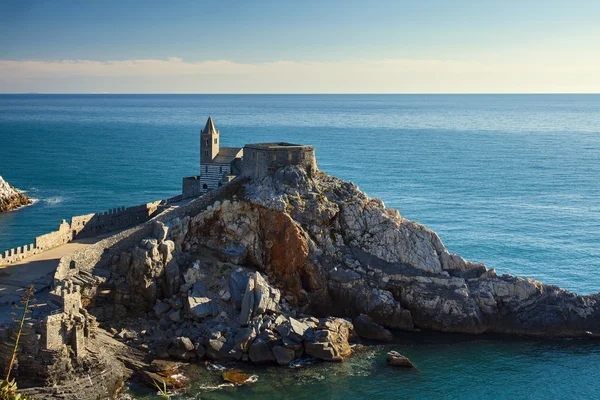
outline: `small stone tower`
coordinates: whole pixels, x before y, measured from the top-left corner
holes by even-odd
[[[201,130],[200,139],[200,149],[201,151],[200,164],[211,163],[219,153],[219,132],[216,128],[211,117],[209,116],[204,129]]]

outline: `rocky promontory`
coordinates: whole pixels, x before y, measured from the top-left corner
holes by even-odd
[[[239,178],[177,210],[166,212],[144,225],[106,239],[62,259],[55,276],[55,299],[63,292],[62,315],[38,329],[43,344],[51,326],[56,328],[51,354],[70,354],[71,361],[56,365],[67,365],[70,373],[62,375],[56,367],[48,380],[57,388],[81,366],[84,360],[101,352],[103,361],[111,358],[123,371],[136,372],[143,380],[155,373],[148,367],[154,359],[169,359],[180,362],[209,362],[294,365],[307,358],[338,363],[353,354],[353,344],[361,338],[386,341],[392,338],[391,328],[412,331],[424,329],[475,334],[490,332],[541,337],[600,337],[600,294],[582,296],[530,279],[498,274],[481,263],[468,261],[446,249],[436,233],[415,222],[402,218],[398,211],[386,207],[381,200],[369,197],[353,184],[317,171],[309,172],[301,167],[287,166],[259,180]],[[124,357],[122,349],[110,356],[110,339],[135,350],[135,359]],[[44,345],[30,347],[41,354],[27,354],[32,360],[44,353]],[[390,362],[394,366],[408,364],[395,353]],[[77,353],[61,351],[77,343]],[[64,293],[77,297],[75,308],[72,299],[67,301]],[[27,374],[26,361],[21,372]]]
[[[25,195],[21,192],[9,184],[0,176],[0,212],[4,212],[12,210],[30,204],[31,200]]]

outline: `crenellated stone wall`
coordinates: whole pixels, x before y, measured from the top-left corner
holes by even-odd
[[[195,216],[222,197],[237,193],[248,180],[247,178],[238,178],[182,206],[159,215],[147,222],[111,236],[85,248],[69,254],[61,258],[54,276],[55,283],[68,278],[73,278],[82,271],[90,272],[95,268],[107,265],[113,257],[118,257],[123,251],[127,251],[143,239],[153,236],[153,220],[165,222],[186,216]]]
[[[156,215],[166,205],[162,199],[154,202],[126,208],[125,207],[117,208],[101,213],[90,214],[72,217],[70,223],[65,220],[62,221],[57,230],[40,236],[36,237],[34,243],[7,250],[0,254],[0,265],[13,263],[52,248],[69,242],[76,239],[91,237],[101,234],[123,229],[146,221]]]

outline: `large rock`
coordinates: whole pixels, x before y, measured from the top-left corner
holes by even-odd
[[[250,346],[248,354],[250,359],[253,363],[260,364],[266,363],[274,361],[274,357],[269,347],[268,341],[262,337],[258,337]]]
[[[389,352],[388,352],[386,357],[387,363],[388,365],[400,367],[411,368],[415,368],[415,367],[411,361],[406,357],[399,353],[395,351],[391,351]]]
[[[269,284],[262,276],[259,272],[256,272],[249,277],[242,301],[239,319],[239,323],[243,325],[247,325],[253,317],[268,312],[279,312],[280,291]]]
[[[305,340],[304,345],[304,349],[309,356],[327,361],[341,361],[350,356],[351,352],[349,341],[352,334],[353,328],[351,323],[343,319],[339,318],[328,317],[320,321],[319,325],[315,333],[314,338]]]
[[[276,361],[280,365],[287,365],[295,359],[295,350],[282,346],[275,346],[271,349]]]
[[[197,282],[193,285],[192,289],[188,293],[188,308],[190,313],[193,317],[201,319],[209,316],[213,316],[218,314],[218,306],[214,300],[206,296],[201,284]]]
[[[367,315],[362,314],[352,320],[356,332],[358,336],[363,338],[368,339],[383,341],[389,341],[393,340],[393,336],[391,332],[380,325],[376,323]]]
[[[248,352],[251,345],[256,336],[254,329],[250,328],[241,328],[236,334],[234,338],[234,347],[240,350],[244,353]]]
[[[169,346],[168,353],[173,357],[182,360],[188,360],[191,358],[195,357],[195,349],[194,345],[190,339],[186,337],[175,337]]]
[[[248,284],[249,274],[241,267],[231,272],[231,276],[228,285],[231,296],[232,301],[237,309],[241,309],[242,301],[247,286]]]
[[[19,207],[30,204],[31,200],[25,195],[10,185],[0,176],[0,212],[10,211]]]

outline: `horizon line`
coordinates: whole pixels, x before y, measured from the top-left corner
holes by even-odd
[[[284,93],[270,93],[266,92],[260,93],[243,93],[231,92],[219,93],[215,92],[209,93],[171,93],[167,92],[163,93],[145,93],[123,92],[102,93],[96,92],[0,92],[0,95],[238,95],[242,96],[246,95],[250,96],[255,95],[599,95],[600,92],[415,92],[393,93],[362,92],[346,93],[331,93],[325,92],[303,93],[296,92]]]

